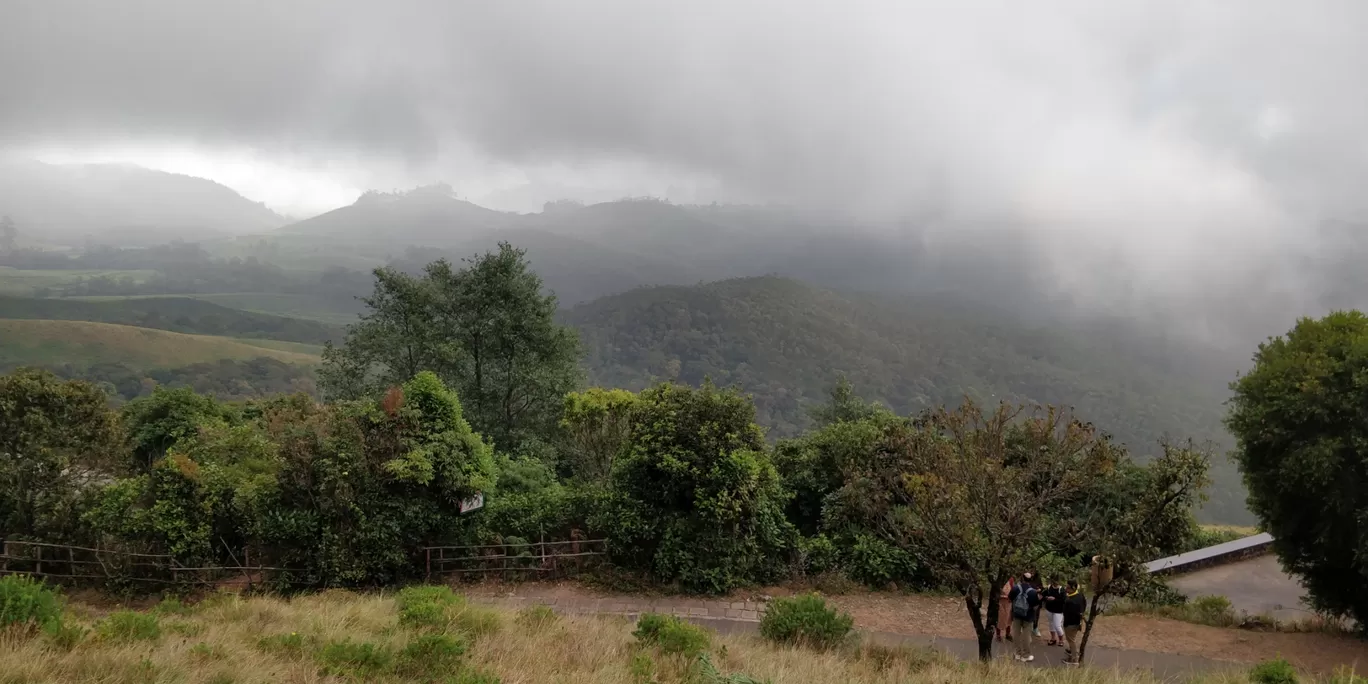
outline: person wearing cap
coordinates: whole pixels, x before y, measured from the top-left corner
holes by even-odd
[[[1012,626],[1015,632],[1016,660],[1022,662],[1029,662],[1035,660],[1031,650],[1031,644],[1033,633],[1033,623],[1041,603],[1039,593],[1031,581],[1031,576],[1028,572],[1021,582],[1012,589],[1009,595],[1009,602],[1011,606]]]

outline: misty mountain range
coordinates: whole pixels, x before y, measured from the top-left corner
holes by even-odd
[[[284,225],[289,220],[259,203],[252,202],[228,187],[206,179],[126,165],[107,164],[57,165],[31,161],[0,162],[0,215],[10,216],[29,240],[57,246],[93,243],[104,244],[139,245],[163,243],[173,240],[206,240],[270,230]]]

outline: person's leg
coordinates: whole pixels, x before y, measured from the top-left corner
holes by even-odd
[[[1017,656],[1023,660],[1031,657],[1031,649],[1032,625],[1030,620],[1014,620],[1013,625],[1015,633],[1015,643]]]
[[[1051,613],[1051,629],[1054,639],[1057,639],[1059,645],[1063,645],[1065,640],[1065,635],[1063,625],[1063,617],[1062,613]]]
[[[1079,626],[1069,626],[1063,628],[1067,644],[1067,657],[1066,662],[1074,663],[1078,661],[1077,643],[1080,630]]]

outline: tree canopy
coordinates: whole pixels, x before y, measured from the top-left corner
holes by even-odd
[[[371,396],[420,372],[431,371],[459,392],[473,427],[503,449],[516,449],[522,442],[555,426],[564,394],[579,385],[579,345],[574,331],[555,322],[556,297],[542,293],[542,280],[530,270],[523,251],[502,242],[498,250],[468,260],[465,268],[457,269],[447,260],[434,261],[418,277],[387,268],[376,269],[375,293],[363,300],[367,308],[360,322],[349,327],[344,345],[326,347],[320,378],[325,395],[336,399]]]
[[[1274,539],[1274,546],[1286,570],[1301,577],[1316,608],[1335,615],[1350,616],[1361,624],[1368,622],[1368,497],[1368,480],[1368,316],[1354,311],[1333,313],[1319,320],[1302,319],[1285,335],[1260,344],[1251,370],[1232,385],[1234,392],[1226,424],[1239,442],[1235,454],[1249,491],[1249,504]]]

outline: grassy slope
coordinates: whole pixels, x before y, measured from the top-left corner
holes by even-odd
[[[341,340],[342,328],[310,320],[303,320],[240,310],[203,300],[197,297],[175,296],[127,298],[106,298],[96,301],[59,298],[20,298],[0,296],[0,319],[40,319],[102,322],[166,330],[191,334],[256,338],[319,345],[328,340]]]
[[[398,624],[394,602],[387,597],[335,591],[289,600],[227,596],[159,617],[160,637],[136,640],[101,637],[98,625],[104,611],[77,604],[67,622],[96,627],[67,651],[49,644],[44,636],[26,636],[16,631],[0,633],[0,675],[5,682],[179,682],[229,684],[362,681],[397,682],[632,684],[644,682],[716,684],[740,680],[690,675],[689,660],[638,646],[631,635],[634,626],[625,619],[586,616],[530,620],[505,611],[465,607],[442,632],[469,645],[459,662],[443,662],[431,657],[408,660],[396,655],[425,632]],[[1080,669],[1035,670],[998,661],[984,670],[922,651],[857,645],[827,652],[772,646],[752,636],[713,636],[710,659],[723,674],[738,673],[776,684],[834,682],[857,684],[1023,684],[1046,681],[1064,684],[1158,684],[1149,673]],[[1212,673],[1193,682],[1247,682],[1245,672]],[[368,653],[362,664],[347,664],[339,655]],[[349,677],[320,674],[323,667],[350,669]],[[472,678],[477,671],[489,679]]]
[[[135,368],[172,368],[200,362],[228,359],[242,360],[260,357],[267,357],[294,364],[314,364],[319,361],[317,355],[264,347],[227,338],[199,335],[191,335],[131,326],[79,321],[24,320],[0,319],[0,368],[28,365],[122,363]]]
[[[92,302],[129,301],[175,298],[188,298],[212,303],[228,308],[246,312],[314,321],[332,325],[344,325],[356,322],[361,306],[344,304],[312,295],[281,293],[187,293],[183,294],[114,295],[100,295],[67,297],[66,301],[88,301]]]
[[[1162,437],[1224,440],[1220,419],[1226,388],[1165,367],[1162,360],[1141,357],[1083,335],[1013,324],[990,312],[948,304],[942,299],[897,299],[842,295],[782,278],[765,277],[724,281],[700,286],[643,288],[574,308],[565,318],[582,331],[592,383],[638,389],[655,379],[672,377],[695,385],[708,376],[720,384],[737,384],[755,396],[759,420],[777,436],[792,435],[806,425],[806,407],[822,400],[841,373],[847,374],[860,394],[907,414],[938,404],[958,404],[966,395],[988,405],[1001,400],[1073,406],[1080,417],[1094,422],[1142,457],[1155,452]],[[1209,516],[1222,522],[1244,523],[1243,492],[1232,469],[1222,460]]]

